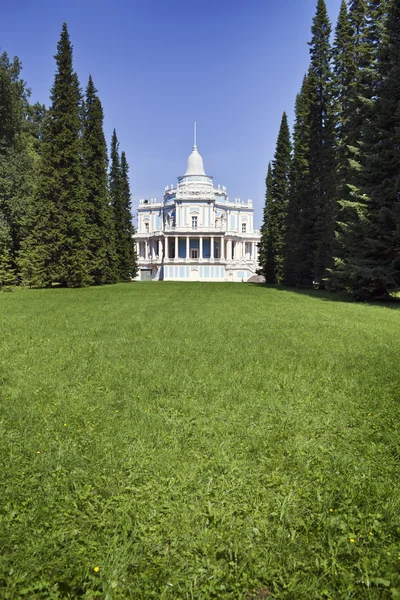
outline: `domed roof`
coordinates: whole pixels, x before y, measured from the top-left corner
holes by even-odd
[[[197,149],[197,145],[193,145],[193,150],[188,159],[187,163],[187,167],[184,176],[193,175],[206,175],[204,169],[203,160]]]

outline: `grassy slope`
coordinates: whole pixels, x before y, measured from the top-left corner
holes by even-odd
[[[316,297],[259,286],[224,284],[179,284],[163,282],[74,290],[26,291],[0,295],[0,545],[0,597],[5,598],[85,597],[155,599],[173,598],[234,599],[267,596],[289,599],[400,598],[400,456],[399,423],[400,310],[330,301],[329,296]]]

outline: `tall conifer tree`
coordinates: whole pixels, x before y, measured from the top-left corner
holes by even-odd
[[[268,215],[268,245],[270,250],[268,256],[265,272],[266,276],[266,281],[270,283],[281,283],[283,278],[283,272],[284,254],[286,238],[287,216],[289,197],[291,158],[291,144],[290,135],[286,113],[283,113],[277,141],[276,151],[272,165],[272,182],[271,201],[267,207]]]
[[[400,286],[400,85],[400,0],[394,0],[390,3],[386,31],[382,48],[378,56],[378,85],[376,89],[376,98],[371,101],[367,119],[363,129],[360,163],[359,178],[364,204],[359,220],[352,227],[350,233],[363,233],[357,237],[358,244],[353,246],[352,251],[340,265],[344,283],[357,298],[371,298],[384,296]]]
[[[17,283],[17,260],[23,233],[23,222],[31,200],[34,174],[34,164],[36,153],[33,143],[33,135],[30,128],[32,107],[28,103],[29,91],[20,76],[21,70],[21,64],[17,57],[11,62],[5,52],[0,57],[0,269],[2,282]]]
[[[121,225],[120,229],[121,251],[119,257],[119,268],[121,280],[128,281],[136,276],[138,271],[137,262],[136,246],[133,239],[135,231],[132,221],[131,206],[131,196],[129,178],[129,167],[127,161],[125,152],[122,150],[121,157]]]
[[[260,269],[267,282],[271,280],[272,275],[271,268],[273,264],[273,259],[271,241],[271,237],[269,231],[269,213],[272,202],[272,193],[273,183],[271,162],[268,166],[267,176],[265,182],[266,187],[265,198],[265,202],[263,212],[263,220],[261,228],[261,238],[259,246],[259,261]]]
[[[334,265],[330,272],[329,279],[331,285],[338,289],[349,289],[353,280],[352,257],[356,255],[363,242],[365,234],[364,229],[367,209],[366,198],[363,188],[360,160],[363,152],[364,134],[373,113],[372,109],[381,78],[377,65],[379,50],[382,44],[384,27],[388,4],[387,0],[369,0],[367,7],[364,2],[352,3],[352,21],[358,32],[353,41],[353,62],[355,66],[355,73],[350,91],[350,111],[348,140],[347,138],[348,162],[345,171],[346,175],[339,203],[340,207],[337,226],[337,238]]]
[[[119,154],[119,144],[115,129],[114,129],[111,144],[111,162],[109,178],[110,182],[110,192],[113,211],[117,262],[117,273],[119,281],[128,281],[136,275],[137,271],[135,248],[132,236],[134,232],[131,213],[131,199],[128,172],[128,166],[125,153]]]
[[[352,89],[357,73],[354,57],[354,44],[353,31],[348,12],[346,1],[342,0],[340,11],[336,28],[333,49],[333,54],[334,64],[333,68],[334,76],[334,91],[335,109],[337,117],[336,126],[336,133],[338,152],[338,164],[339,194],[341,198],[344,193],[344,188],[349,167],[349,153],[348,146],[350,142],[350,137],[352,114]]]
[[[316,14],[313,21],[310,49],[311,62],[309,74],[309,80],[314,96],[310,105],[310,142],[309,165],[311,185],[309,190],[310,198],[314,211],[314,215],[310,214],[306,227],[312,226],[313,263],[309,276],[309,286],[313,283],[321,285],[333,261],[335,220],[337,212],[337,190],[335,124],[335,120],[333,96],[333,76],[331,67],[332,51],[330,43],[331,28],[324,0],[318,0]]]
[[[310,153],[310,108],[314,97],[309,75],[305,75],[300,92],[296,97],[294,130],[293,137],[293,157],[291,169],[286,238],[284,258],[284,283],[291,286],[303,287],[310,285],[310,278],[314,248],[313,235],[313,219],[315,211],[310,199],[309,191],[310,185],[309,157]]]
[[[66,24],[64,23],[58,44],[56,57],[57,69],[51,97],[52,102],[43,135],[38,181],[34,197],[31,218],[32,231],[25,242],[21,258],[21,265],[25,282],[30,284],[49,286],[57,281],[60,285],[73,287],[85,285],[90,282],[87,265],[86,236],[86,218],[84,202],[84,188],[82,174],[80,128],[79,112],[81,101],[81,96],[77,77],[73,70],[72,59],[72,49]]]
[[[84,107],[82,144],[86,194],[87,243],[88,253],[88,268],[94,283],[98,284],[115,282],[116,278],[116,262],[114,226],[108,188],[107,171],[108,163],[107,148],[103,130],[103,109],[91,76],[90,75],[87,87]]]

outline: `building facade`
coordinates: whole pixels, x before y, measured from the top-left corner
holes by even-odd
[[[163,199],[140,200],[138,211],[138,225],[135,240],[137,245],[139,270],[138,279],[148,280],[227,281],[237,282],[246,281],[255,274],[258,267],[258,244],[261,236],[254,228],[254,218],[252,201],[243,202],[239,199],[229,200],[224,186],[214,187],[213,178],[205,173],[202,158],[198,151],[195,138],[193,150],[188,159],[185,175],[178,177],[177,186],[166,187]]]

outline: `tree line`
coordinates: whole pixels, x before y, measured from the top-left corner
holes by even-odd
[[[268,169],[260,249],[260,266],[267,282],[306,288],[316,287],[346,292],[358,299],[385,298],[400,286],[400,0],[342,0],[334,37],[331,42],[331,25],[324,0],[318,0],[310,45],[310,65],[296,99],[294,128],[291,136],[286,113],[282,118],[274,158]]]
[[[57,285],[68,287],[104,284],[130,280],[137,274],[137,257],[132,236],[134,232],[131,214],[131,198],[128,173],[129,169],[125,153],[119,151],[119,144],[115,130],[112,135],[110,161],[103,129],[103,108],[91,76],[83,95],[77,75],[73,68],[72,49],[67,27],[64,22],[55,57],[57,66],[49,109],[39,103],[29,104],[30,91],[21,77],[21,63],[17,57],[12,62],[5,52],[0,56],[0,287],[19,284],[42,287]]]

